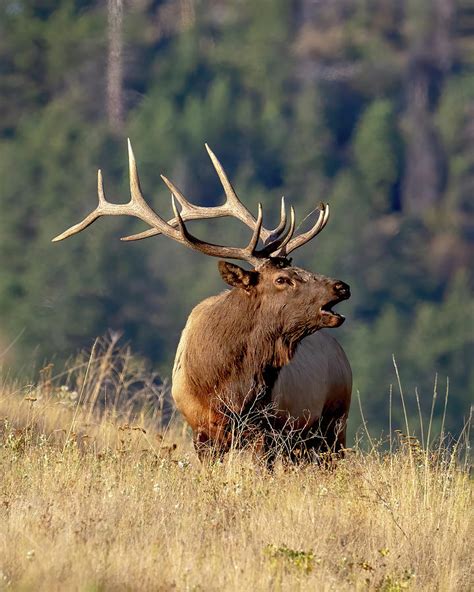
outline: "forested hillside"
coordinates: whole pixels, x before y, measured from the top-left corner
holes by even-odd
[[[27,371],[53,357],[61,361],[108,329],[124,332],[124,338],[168,377],[180,330],[194,303],[224,288],[216,269],[216,262],[159,236],[135,243],[121,243],[117,238],[144,228],[130,219],[106,219],[66,242],[52,245],[51,238],[80,219],[96,205],[96,169],[102,168],[108,198],[119,202],[128,199],[126,136],[132,139],[145,195],[163,216],[171,216],[170,197],[159,176],[166,173],[196,204],[215,205],[223,193],[203,146],[207,141],[222,161],[242,200],[254,211],[261,200],[269,227],[277,217],[281,194],[294,205],[300,221],[323,200],[331,204],[331,219],[325,231],[295,256],[296,264],[349,282],[354,296],[340,307],[348,319],[337,335],[347,350],[368,419],[374,428],[386,430],[390,384],[396,382],[391,354],[395,355],[408,398],[415,407],[414,389],[417,385],[424,411],[429,411],[436,373],[440,399],[449,376],[448,428],[460,430],[474,387],[474,318],[472,261],[474,238],[474,8],[468,0],[335,0],[325,2],[287,0],[51,1],[4,0],[0,5],[0,345],[5,363]],[[199,236],[244,245],[249,230],[225,219],[192,226]]]

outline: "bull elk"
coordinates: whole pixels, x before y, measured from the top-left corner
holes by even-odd
[[[295,215],[292,207],[288,224],[285,203],[282,197],[280,221],[274,230],[264,228],[261,204],[256,219],[238,198],[219,161],[206,144],[207,151],[223,186],[226,200],[222,206],[204,207],[192,205],[170,180],[161,176],[170,191],[174,217],[167,221],[154,212],[143,197],[134,155],[129,141],[128,146],[131,200],[126,204],[109,203],[105,197],[101,172],[98,172],[98,207],[83,220],[52,240],[59,241],[78,233],[102,216],[129,215],[140,219],[150,226],[148,230],[121,239],[127,241],[163,234],[188,247],[214,257],[246,261],[253,267],[249,270],[223,260],[218,263],[219,273],[231,289],[206,299],[193,309],[182,333],[174,362],[172,394],[177,407],[193,430],[194,443],[199,456],[225,453],[232,445],[241,446],[251,438],[260,440],[260,447],[273,460],[278,439],[283,435],[287,442],[299,442],[298,447],[290,444],[287,449],[293,458],[297,453],[306,457],[323,450],[341,451],[345,446],[346,422],[350,404],[352,382],[351,369],[343,349],[333,337],[320,329],[340,327],[345,317],[333,311],[333,306],[350,296],[349,286],[343,282],[318,275],[292,265],[289,255],[323,230],[329,218],[329,205],[320,204],[318,219],[308,231],[295,236]],[[250,240],[244,248],[217,245],[200,240],[191,234],[186,225],[189,220],[228,217],[236,217],[253,231]]]

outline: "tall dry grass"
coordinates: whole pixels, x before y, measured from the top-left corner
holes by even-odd
[[[223,464],[201,466],[193,453],[185,430],[177,421],[166,431],[162,427],[167,408],[167,388],[145,373],[127,350],[118,351],[114,339],[96,346],[90,357],[84,355],[57,376],[51,366],[45,369],[38,384],[23,386],[5,382],[0,389],[0,590],[78,590],[82,591],[117,590],[313,590],[398,592],[404,590],[459,591],[472,589],[472,488],[462,441],[452,445],[426,443],[399,433],[388,452],[376,441],[367,452],[358,444],[333,471],[311,466],[286,469],[279,465],[272,474],[245,453],[233,452]]]

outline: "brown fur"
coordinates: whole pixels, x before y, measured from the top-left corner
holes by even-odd
[[[197,444],[215,444],[225,451],[234,440],[231,433],[236,424],[270,403],[272,390],[281,368],[290,363],[301,340],[323,327],[339,326],[343,321],[341,317],[322,312],[320,307],[332,301],[347,298],[349,294],[348,287],[340,282],[293,267],[283,260],[270,260],[256,270],[246,271],[235,265],[220,262],[219,267],[222,276],[234,289],[204,301],[192,311],[182,337],[175,361],[173,393],[177,405],[193,429]],[[258,429],[265,431],[259,418],[253,422]],[[272,428],[282,422],[281,418],[276,415]]]

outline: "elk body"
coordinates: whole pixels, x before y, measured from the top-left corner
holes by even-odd
[[[329,206],[320,203],[318,221],[306,232],[294,237],[295,221],[293,207],[288,225],[283,198],[280,224],[273,230],[264,229],[261,205],[256,220],[239,200],[221,165],[211,150],[206,147],[224,188],[227,201],[220,207],[202,207],[191,204],[171,181],[162,177],[171,192],[174,218],[166,221],[153,211],[143,198],[133,152],[129,142],[129,161],[131,198],[129,204],[112,204],[105,199],[100,170],[98,176],[99,205],[86,218],[54,239],[61,240],[79,232],[103,215],[132,215],[147,223],[151,229],[121,240],[137,240],[161,233],[191,248],[212,256],[247,261],[253,269],[246,269],[226,261],[218,261],[219,273],[231,289],[219,295],[208,298],[193,308],[182,334],[174,362],[172,394],[177,407],[193,430],[195,446],[199,455],[222,454],[233,445],[240,446],[258,440],[270,460],[279,448],[293,457],[306,457],[314,451],[339,451],[345,447],[346,422],[350,404],[352,381],[350,366],[344,352],[338,343],[325,329],[339,327],[345,319],[331,308],[351,295],[349,288],[344,282],[315,274],[292,265],[289,254],[316,236],[328,222]],[[252,236],[246,248],[228,247],[205,242],[191,235],[185,224],[190,219],[234,216],[252,229]]]

